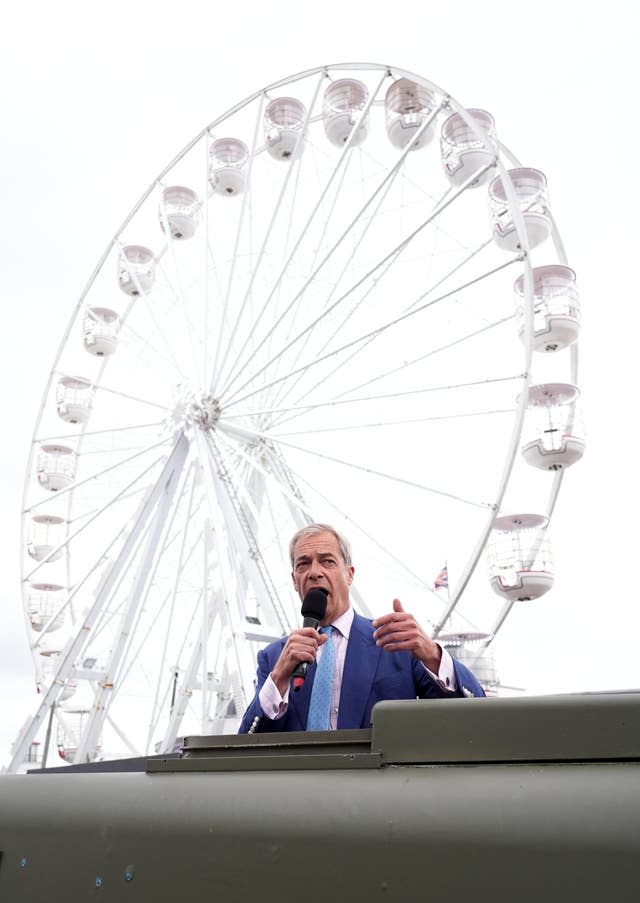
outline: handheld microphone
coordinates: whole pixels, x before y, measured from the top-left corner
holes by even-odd
[[[301,608],[301,613],[303,616],[303,628],[310,627],[316,629],[326,613],[328,590],[322,587],[314,587],[307,592],[303,600]],[[303,685],[307,672],[309,663],[305,661],[298,664],[292,675],[293,688],[295,692],[299,691]]]

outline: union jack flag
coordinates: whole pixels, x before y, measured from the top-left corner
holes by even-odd
[[[448,588],[448,569],[446,564],[441,570],[437,576],[434,582],[434,589],[444,588]]]

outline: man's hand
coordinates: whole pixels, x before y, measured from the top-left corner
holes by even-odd
[[[382,616],[373,621],[375,631],[373,635],[377,645],[382,647],[385,652],[408,650],[432,672],[437,675],[439,670],[442,654],[439,645],[429,638],[418,624],[412,614],[404,611],[400,600],[393,599],[393,612]]]
[[[311,663],[315,662],[318,648],[326,642],[328,638],[326,634],[320,634],[317,630],[308,627],[294,630],[289,636],[272,672],[271,677],[283,697],[298,663],[305,662]]]

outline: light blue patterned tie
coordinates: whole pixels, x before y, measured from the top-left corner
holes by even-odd
[[[320,632],[328,635],[328,639],[322,650],[322,655],[318,664],[312,689],[307,722],[307,731],[329,730],[329,718],[331,701],[335,652],[335,648],[333,640],[333,626],[321,627]]]

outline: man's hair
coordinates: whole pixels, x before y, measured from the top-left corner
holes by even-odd
[[[302,528],[295,533],[290,542],[289,547],[289,552],[292,569],[294,566],[294,551],[296,543],[303,538],[327,532],[332,534],[338,541],[340,551],[344,561],[347,566],[351,566],[351,549],[350,544],[347,539],[343,536],[333,527],[329,525],[321,523],[312,523]]]

